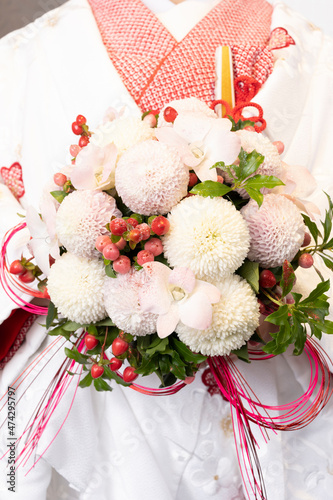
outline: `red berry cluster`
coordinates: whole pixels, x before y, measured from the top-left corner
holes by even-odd
[[[47,289],[41,281],[39,277],[42,273],[40,269],[31,262],[23,257],[21,260],[14,260],[11,264],[9,270],[10,273],[17,276],[20,281],[25,284],[28,284],[34,282],[36,278],[40,283],[41,286],[38,286],[43,293],[43,298],[50,298],[48,294]]]
[[[113,218],[109,225],[111,236],[106,235],[102,235],[97,238],[95,246],[103,254],[104,258],[112,262],[114,271],[124,275],[131,269],[131,261],[129,257],[119,253],[126,248],[128,242],[129,249],[134,250],[139,243],[145,242],[142,249],[136,254],[136,263],[141,266],[145,263],[153,261],[156,256],[160,255],[163,251],[163,246],[161,240],[155,237],[150,238],[154,233],[158,236],[164,235],[168,232],[170,225],[169,221],[163,216],[150,217],[147,224],[144,222],[140,223],[135,217],[123,218]]]
[[[80,148],[84,147],[89,143],[90,139],[91,133],[89,130],[89,128],[86,123],[86,119],[83,115],[79,115],[76,117],[76,121],[72,123],[72,130],[75,135],[80,135],[79,143],[78,144]]]
[[[129,343],[126,341],[127,337],[124,332],[120,332],[119,336],[113,341],[112,346],[112,352],[114,357],[110,359],[109,366],[112,371],[118,371],[121,367],[123,363],[123,359],[127,358],[127,353],[129,350]],[[131,366],[127,366],[122,375],[124,381],[129,383],[135,380],[139,376],[135,372],[135,368]],[[102,376],[104,372],[104,368],[102,364],[94,363],[91,368],[91,372],[92,378],[98,378]],[[85,344],[88,350],[95,348],[99,343],[97,339],[92,335],[86,335],[85,340]]]

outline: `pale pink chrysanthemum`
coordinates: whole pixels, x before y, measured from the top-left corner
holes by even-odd
[[[104,302],[107,313],[116,326],[125,332],[133,335],[142,336],[156,332],[157,315],[147,312],[141,311],[139,294],[149,278],[143,270],[138,271],[132,268],[127,274],[118,274],[116,278],[106,278],[104,286]]]
[[[158,123],[158,127],[167,126],[172,126],[172,123],[166,122],[164,118],[164,110],[168,107],[175,109],[178,113],[186,111],[203,113],[206,116],[212,118],[219,118],[216,114],[209,106],[199,99],[194,97],[190,97],[184,99],[171,101],[160,111],[159,116]]]
[[[290,262],[295,256],[304,240],[305,226],[300,212],[294,203],[282,195],[270,194],[266,194],[261,208],[253,199],[240,210],[248,225],[251,239],[248,258],[253,261],[258,262],[264,267],[274,267],[281,266],[286,258]]]
[[[62,245],[70,252],[78,256],[90,258],[97,256],[98,252],[95,248],[95,243],[98,236],[107,233],[106,224],[109,223],[112,216],[121,217],[121,212],[117,209],[115,199],[104,192],[85,190],[80,190],[72,193],[65,197],[58,210],[56,217],[56,233]]]
[[[137,212],[146,215],[165,214],[187,194],[187,188],[189,176],[188,168],[184,165],[175,149],[153,140],[149,140],[136,145],[131,148],[123,154],[118,163],[116,170],[116,189],[123,201],[133,212]]]

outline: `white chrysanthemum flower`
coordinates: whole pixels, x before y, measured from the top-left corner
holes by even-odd
[[[150,139],[154,137],[154,129],[150,127],[147,122],[138,117],[129,117],[125,118],[118,118],[99,127],[94,133],[91,139],[92,143],[100,147],[104,147],[111,143],[114,143],[118,151],[118,155],[120,155],[134,145]]]
[[[284,167],[277,149],[267,137],[259,133],[245,130],[240,130],[235,133],[241,138],[241,146],[248,154],[255,150],[264,156],[265,158],[263,162],[252,176],[257,175],[261,175],[274,176],[281,179],[284,177],[285,173]],[[236,191],[244,198],[249,198],[249,196],[243,188]],[[221,172],[227,183],[232,181],[226,172]],[[266,188],[262,188],[261,193],[268,193],[270,190]]]
[[[156,327],[158,315],[142,311],[140,305],[139,293],[149,278],[143,270],[137,271],[133,268],[127,273],[122,275],[118,274],[116,278],[106,278],[104,286],[104,299],[105,307],[109,316],[116,326],[125,332],[138,336],[142,336],[156,332]]]
[[[304,240],[305,227],[302,216],[294,203],[282,195],[270,194],[266,194],[262,206],[259,208],[256,202],[252,200],[244,207],[240,210],[247,223],[249,228],[251,239],[251,244],[248,258],[253,261],[258,262],[264,267],[274,267],[281,266],[286,258],[290,262],[295,256],[299,250]]]
[[[56,216],[56,233],[62,245],[70,252],[78,256],[90,258],[100,255],[95,248],[95,243],[98,236],[107,233],[106,224],[109,223],[112,216],[120,217],[121,213],[116,207],[116,203],[113,197],[104,192],[85,190],[75,191],[67,196],[63,201],[60,206]]]
[[[189,175],[188,169],[181,160],[175,148],[171,148],[164,144],[153,140],[149,140],[136,145],[124,153],[118,163],[116,171],[116,190],[124,202],[133,212],[137,212],[146,215],[165,214],[187,194],[187,190]]]
[[[194,97],[171,101],[160,111],[159,116],[158,123],[158,127],[165,126],[171,126],[172,124],[165,121],[164,118],[164,111],[167,107],[171,107],[175,109],[179,113],[184,111],[197,112],[202,113],[206,116],[212,118],[219,118],[214,111],[202,101]]]
[[[179,204],[173,208],[168,217],[170,224],[170,230],[163,238],[164,253],[171,267],[189,267],[195,274],[197,279],[218,280],[232,273],[241,266],[249,250],[250,237],[246,222],[231,202],[221,198],[206,198],[199,196],[193,196],[185,199]]]
[[[239,349],[252,335],[259,324],[259,308],[256,296],[249,284],[237,275],[230,275],[221,282],[212,282],[219,290],[221,294],[221,298],[219,302],[213,305],[213,314],[211,326],[205,330],[196,330],[185,325],[180,322],[176,328],[176,331],[179,337],[189,348],[195,352],[200,352],[204,355],[213,356],[230,354],[231,350]]]
[[[47,283],[47,289],[52,301],[55,305],[61,314],[70,320],[82,324],[90,324],[102,320],[107,316],[104,305],[103,296],[103,286],[105,277],[105,273],[103,263],[97,259],[91,260],[85,258],[76,256],[68,252],[62,255],[51,267]]]

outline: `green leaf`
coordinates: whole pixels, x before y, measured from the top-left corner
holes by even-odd
[[[69,340],[71,336],[71,332],[67,332],[63,329],[63,325],[61,325],[47,332],[49,336],[62,336],[67,340]]]
[[[298,293],[293,292],[291,293],[295,301],[295,304],[293,305],[297,306],[302,298],[302,295]]]
[[[238,274],[246,280],[251,286],[255,292],[256,293],[260,292],[259,291],[259,265],[258,263],[247,260],[245,260],[245,261],[241,267],[237,270],[237,274]]]
[[[95,324],[96,327],[103,326],[115,326],[111,319],[109,318],[105,318],[105,319],[100,321],[96,323]]]
[[[72,349],[70,349],[66,347],[65,348],[64,350],[67,357],[74,360],[80,364],[86,364],[86,363],[89,358],[89,356],[81,354],[77,349],[74,345]]]
[[[166,375],[163,375],[163,384],[159,388],[166,387],[170,386],[177,382],[177,379],[173,373],[170,373]]]
[[[264,160],[264,156],[254,150],[250,153],[248,153],[241,148],[241,153],[240,151],[239,158],[240,162],[239,166],[241,170],[241,177],[239,177],[239,180],[243,180],[255,173]]]
[[[308,297],[301,302],[299,304],[303,306],[308,304],[312,304],[325,293],[330,289],[330,280],[327,280],[327,281],[319,283],[315,289],[310,293]]]
[[[200,363],[206,360],[208,356],[205,356],[199,353],[193,353],[184,343],[180,341],[175,338],[172,338],[172,343],[173,345],[176,350],[185,361],[191,363]]]
[[[51,300],[49,303],[47,316],[46,319],[46,328],[49,329],[55,318],[57,314],[57,310],[55,306]]]
[[[285,260],[282,267],[283,271],[282,278],[280,282],[280,285],[282,289],[282,297],[284,297],[289,293],[290,293],[293,287],[295,280],[295,275],[293,267],[289,261]]]
[[[95,389],[99,392],[106,391],[112,391],[112,389],[108,383],[100,377],[96,379],[94,379],[94,385]]]
[[[48,335],[53,336],[61,336],[63,331],[63,329],[62,325],[60,325],[48,331]]]
[[[306,330],[304,326],[302,325],[301,324],[295,316],[293,316],[293,328],[295,336],[294,348],[293,355],[299,355],[303,352],[305,343],[307,338]]]
[[[138,221],[139,225],[140,224],[143,222],[143,218],[140,214],[134,213],[135,214],[131,214],[131,218],[133,218]]]
[[[111,241],[112,243],[116,243],[120,241],[121,237],[120,235],[116,235],[112,234],[111,237]]]
[[[171,368],[170,357],[166,355],[162,355],[159,359],[159,367],[161,371],[162,375],[167,374],[169,373]]]
[[[221,183],[208,180],[202,183],[195,185],[190,192],[190,193],[199,195],[205,197],[220,197],[226,194],[231,191],[230,187],[226,185]]]
[[[136,373],[140,374],[141,375],[148,375],[156,371],[156,362],[155,358],[147,357],[148,358],[143,358],[143,359],[140,366],[136,369]]]
[[[65,331],[74,332],[79,329],[82,328],[82,325],[78,323],[71,321],[69,321],[63,325],[63,328]]]
[[[322,337],[322,332],[318,327],[316,323],[310,322],[311,335],[313,335],[320,340]]]
[[[97,336],[98,336],[98,331],[95,325],[89,325],[87,329],[87,332],[92,335]]]
[[[266,343],[258,334],[257,332],[254,332],[250,339],[251,341],[261,343],[265,345]]]
[[[154,343],[146,350],[146,352],[148,355],[152,355],[157,352],[163,352],[166,348],[167,347],[169,342],[168,338],[160,339],[161,338],[157,339],[160,341],[156,342],[152,342]]]
[[[330,235],[331,234],[332,224],[331,214],[330,213],[326,211],[325,220],[326,221],[322,222],[321,223],[323,227],[324,231],[323,243],[325,243],[327,242]]]
[[[326,266],[329,269],[333,271],[333,261],[329,259],[331,258],[326,257],[322,254],[319,254],[323,261]]]
[[[170,369],[171,373],[177,378],[183,380],[186,378],[186,371],[184,366],[177,366],[179,365],[172,364],[171,368]]]
[[[91,375],[91,374],[90,370],[85,377],[80,381],[79,386],[79,387],[84,388],[90,386],[92,383],[93,379]]]
[[[250,187],[245,186],[244,188],[250,197],[251,198],[255,200],[253,201],[256,201],[259,207],[262,205],[263,201],[263,194],[258,190],[254,189]]]
[[[117,384],[127,387],[131,385],[132,384],[127,383],[107,366],[108,365],[104,365],[104,369],[103,378],[106,378],[110,380],[115,380]]]
[[[230,351],[234,354],[240,359],[248,363],[250,363],[247,344],[236,350]]]
[[[270,188],[270,189],[280,185],[284,185],[284,183],[278,178],[273,176],[261,175],[258,174],[253,177],[249,178],[246,182],[244,187],[246,186],[257,189],[266,188]]]
[[[287,304],[284,305],[279,307],[279,309],[273,313],[266,317],[265,321],[267,321],[276,325],[282,325],[287,323],[288,321],[288,313],[289,309]]]
[[[108,277],[112,278],[116,278],[117,276],[117,275],[113,269],[112,265],[110,264],[108,264],[105,268],[105,272]]]
[[[64,191],[60,190],[56,191],[51,191],[50,193],[60,204],[68,194]]]
[[[308,228],[316,243],[317,245],[318,240],[318,236],[321,236],[321,234],[316,224],[312,221],[308,215],[304,214],[302,214],[303,219],[305,224]]]
[[[327,334],[333,334],[333,322],[328,320],[325,320],[324,323],[321,323],[317,325],[321,330],[322,331]]]

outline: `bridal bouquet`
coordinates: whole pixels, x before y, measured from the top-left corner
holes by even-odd
[[[33,258],[12,262],[9,271],[19,281],[27,283],[37,279],[45,297],[50,297],[46,322],[49,335],[62,336],[70,343],[65,348],[66,356],[82,365],[84,376],[80,383],[81,388],[93,384],[97,390],[111,390],[110,379],[127,386],[138,377],[156,373],[162,387],[191,382],[200,365],[211,357],[235,355],[249,362],[248,345],[270,355],[281,354],[292,344],[295,356],[302,353],[308,334],[320,339],[322,333],[333,333],[333,323],[327,320],[329,283],[317,268],[319,284],[304,295],[295,276],[296,268],[314,268],[314,255],[318,254],[329,269],[333,270],[332,241],[331,235],[333,208],[331,200],[321,229],[313,220],[316,207],[306,200],[316,185],[307,169],[286,164],[280,159],[284,144],[271,141],[256,130],[253,122],[218,117],[204,102],[192,98],[168,103],[158,116],[151,112],[139,118],[126,116],[111,109],[104,123],[92,133],[81,114],[71,126],[80,143],[69,147],[73,160],[57,174],[44,190],[39,213],[32,208],[27,209],[26,222],[30,235],[28,246]]]

